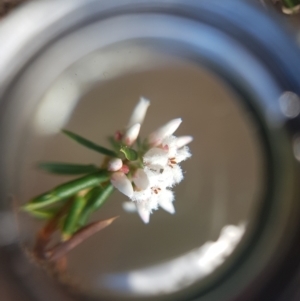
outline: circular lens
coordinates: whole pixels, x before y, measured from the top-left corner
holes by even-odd
[[[126,124],[131,111],[140,96],[144,96],[152,100],[140,135],[144,137],[173,117],[180,117],[184,120],[175,135],[191,134],[195,140],[189,145],[193,156],[182,164],[185,179],[175,188],[176,199],[175,204],[176,212],[173,216],[161,210],[152,213],[149,225],[144,225],[136,212],[126,212],[129,200],[117,191],[95,215],[93,219],[98,220],[118,215],[119,219],[107,229],[85,242],[68,255],[68,274],[79,282],[86,293],[98,296],[117,296],[121,299],[130,296],[155,296],[155,300],[185,288],[208,277],[224,263],[237,247],[249,225],[255,217],[261,199],[264,182],[263,157],[256,126],[249,113],[242,107],[237,95],[224,84],[217,76],[206,69],[174,56],[152,51],[148,47],[135,45],[117,45],[104,51],[90,54],[70,67],[58,77],[45,93],[30,117],[27,126],[29,131],[25,138],[27,144],[21,147],[18,184],[16,188],[21,204],[71,178],[46,174],[33,167],[39,162],[67,162],[100,165],[104,157],[82,147],[70,140],[60,132],[61,127],[71,130],[109,148],[107,137]],[[22,237],[32,240],[42,224],[23,214],[19,219],[22,226]],[[126,70],[124,61],[143,66]],[[104,61],[107,67],[103,68]]]
[[[257,24],[277,27],[257,11],[243,4],[232,1],[229,11],[220,4],[183,5],[175,1],[173,6],[142,4],[137,1],[138,6],[110,4],[101,7],[92,1],[86,5],[89,9],[79,13],[77,4],[72,8],[65,8],[66,18],[44,29],[41,40],[36,39],[21,63],[17,60],[9,76],[3,82],[3,112],[1,118],[3,149],[3,167],[5,194],[9,192],[20,206],[31,198],[75,177],[50,175],[37,169],[39,162],[60,162],[101,165],[105,157],[76,143],[61,133],[62,128],[74,132],[100,145],[110,147],[108,137],[126,126],[132,110],[141,96],[151,100],[151,104],[141,130],[141,136],[146,137],[153,131],[174,118],[182,118],[182,123],[175,135],[192,135],[194,140],[188,145],[193,156],[181,164],[184,180],[174,188],[176,214],[171,214],[161,209],[153,212],[147,225],[143,224],[128,198],[117,190],[93,217],[91,221],[120,216],[112,225],[83,242],[69,253],[63,267],[68,277],[63,279],[66,290],[75,289],[81,298],[90,297],[107,300],[188,300],[196,296],[201,300],[231,300],[237,295],[244,296],[248,288],[268,273],[268,265],[279,271],[290,247],[296,223],[296,171],[297,167],[290,138],[298,126],[293,108],[298,107],[297,74],[281,56],[282,52],[267,46],[260,32],[253,32],[244,21],[253,15],[257,17]],[[30,217],[25,211],[17,215],[20,239],[30,255],[36,236],[45,223]],[[31,291],[38,297],[46,290],[55,291],[46,275],[41,277],[43,285],[28,284],[36,272],[30,268],[21,273]],[[284,39],[275,29],[269,38],[273,46]],[[291,44],[286,57],[294,58],[295,50]],[[234,11],[234,4],[239,5],[239,14],[227,14]],[[49,248],[61,239],[57,235]],[[60,282],[63,278],[60,272],[57,277]],[[64,294],[56,298],[65,299]]]

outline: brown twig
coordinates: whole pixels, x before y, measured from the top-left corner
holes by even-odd
[[[64,256],[74,248],[87,239],[99,231],[105,228],[111,224],[118,216],[102,221],[95,222],[88,225],[77,232],[71,237],[68,241],[62,242],[57,245],[50,250],[46,252],[45,253],[45,258],[46,258],[48,262],[54,262],[58,260]]]
[[[47,246],[51,240],[51,237],[53,233],[57,230],[59,222],[61,218],[68,210],[70,208],[72,199],[70,199],[53,218],[38,232],[36,239],[35,245],[33,250],[36,257],[41,260],[45,260],[45,251]]]

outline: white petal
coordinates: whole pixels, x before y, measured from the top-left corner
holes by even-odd
[[[184,146],[184,147],[178,150],[175,158],[177,163],[181,162],[189,158],[190,156],[191,158],[191,154],[188,147],[186,146]]]
[[[171,166],[166,166],[161,174],[157,176],[157,181],[158,187],[162,188],[171,187],[172,187],[177,183],[174,178],[174,168],[170,167]]]
[[[161,165],[163,166],[167,164],[168,162],[168,153],[164,150],[160,148],[152,148],[146,152],[143,158],[144,163],[147,164]]]
[[[123,165],[123,163],[121,159],[119,158],[115,158],[111,159],[108,163],[108,170],[111,171],[117,171],[121,169]]]
[[[164,179],[162,179],[162,174],[164,171],[164,167],[163,167],[160,165],[147,165],[149,166],[145,166],[144,169],[145,173],[146,173],[150,183],[150,187],[161,187],[161,186],[165,187],[167,186],[161,184],[164,184]]]
[[[144,190],[148,188],[150,183],[147,175],[143,169],[137,169],[133,177],[133,181],[137,188]]]
[[[135,203],[131,201],[127,201],[122,203],[123,210],[130,213],[138,211],[137,210],[137,208]]]
[[[180,148],[188,144],[193,141],[193,137],[191,136],[181,136],[177,138],[176,143],[176,147],[179,148]]]
[[[150,211],[145,207],[143,203],[136,203],[137,208],[139,215],[140,216],[144,223],[148,224],[150,219]]]
[[[131,197],[132,201],[138,202],[137,203],[146,201],[151,197],[151,193],[152,193],[150,188],[148,189],[147,189],[139,191],[134,191],[133,194],[132,199]]]
[[[164,138],[170,136],[176,131],[180,124],[181,124],[182,120],[181,118],[177,118],[170,121],[166,124],[151,134],[150,134],[149,138],[149,142],[150,144],[155,146],[160,144]]]
[[[132,125],[125,133],[123,138],[123,142],[127,145],[129,146],[133,144],[136,140],[139,134],[141,125],[139,123]]]
[[[172,214],[176,213],[175,212],[175,209],[173,205],[174,197],[174,195],[172,191],[168,190],[165,190],[160,192],[158,202],[160,207],[161,207],[166,211]]]
[[[133,194],[133,189],[132,185],[130,181],[127,177],[123,172],[114,172],[111,177],[111,181],[112,185],[122,193],[131,198]]]
[[[162,148],[166,150],[168,152],[168,156],[169,158],[174,157],[177,151],[177,144],[176,146],[177,141],[177,137],[176,137],[172,135],[163,139],[162,144]]]
[[[129,128],[135,124],[140,123],[138,124],[142,124],[146,114],[148,108],[150,104],[150,101],[147,99],[143,97],[141,97],[140,100],[134,109],[129,122],[127,128]]]
[[[178,184],[179,183],[183,180],[184,177],[182,171],[181,167],[177,164],[175,165],[173,165],[172,172],[174,183]]]

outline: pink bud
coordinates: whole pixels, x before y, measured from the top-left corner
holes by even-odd
[[[108,163],[108,170],[111,171],[117,171],[121,169],[123,164],[122,160],[119,158],[115,158],[111,159]]]
[[[111,177],[111,181],[112,185],[122,193],[131,198],[133,194],[133,189],[132,185],[130,181],[127,177],[123,172],[114,172]]]
[[[116,141],[121,141],[123,136],[121,132],[120,131],[116,131],[114,137]]]
[[[121,171],[126,174],[131,170],[129,168],[125,163],[120,170]]]

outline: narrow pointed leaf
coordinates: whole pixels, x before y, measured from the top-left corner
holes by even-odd
[[[30,211],[30,214],[35,217],[39,219],[46,220],[52,219],[58,211],[60,209],[54,208],[48,208],[50,209],[40,210],[36,210]]]
[[[83,209],[85,205],[86,201],[84,197],[85,196],[76,196],[71,207],[69,212],[68,213],[64,222],[62,231],[64,238],[68,238],[76,231],[76,227],[78,223],[78,220]]]
[[[91,206],[90,204],[94,202],[94,200],[98,198],[102,193],[103,189],[101,186],[99,186],[92,188],[85,196],[86,201],[86,205],[85,206],[81,213],[80,218],[78,222],[78,226],[81,227],[85,226],[92,212]]]
[[[91,174],[85,176],[66,183],[58,186],[50,191],[40,195],[33,199],[28,203],[23,206],[23,210],[30,211],[39,209],[53,204],[57,202],[68,198],[74,195],[80,191],[89,188],[96,186],[108,180],[109,178],[109,173],[103,170],[99,172]]]
[[[124,146],[122,147],[121,147],[120,151],[125,155],[126,159],[130,161],[134,161],[138,159],[138,153],[134,150],[125,146]]]
[[[79,225],[83,227],[86,223],[91,213],[92,213],[99,209],[105,202],[113,192],[114,191],[114,187],[110,184],[103,188],[101,187],[96,187],[91,190],[86,196],[87,201],[86,205],[81,214],[80,220],[79,221]]]
[[[38,165],[38,167],[48,172],[58,174],[66,175],[85,174],[95,172],[99,170],[95,165],[87,165],[73,164],[54,162],[43,162]]]
[[[114,190],[114,189],[113,185],[109,184],[104,188],[103,187],[102,193],[96,198],[89,202],[89,204],[91,207],[93,211],[95,211],[99,209],[113,192]]]
[[[64,256],[81,243],[90,237],[111,224],[118,216],[109,219],[92,223],[80,230],[75,233],[70,239],[66,241],[61,243],[54,247],[46,253],[46,257],[48,261],[53,262],[63,257]]]
[[[80,144],[88,148],[98,152],[105,155],[113,157],[117,157],[117,154],[113,151],[106,148],[98,145],[91,141],[70,131],[66,130],[62,130],[63,133]]]

